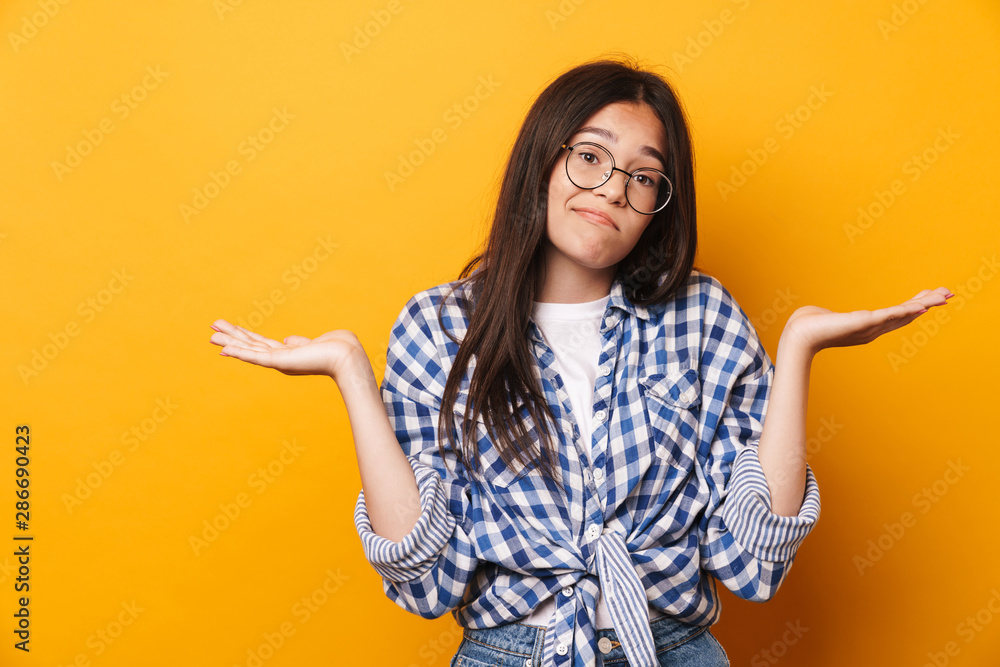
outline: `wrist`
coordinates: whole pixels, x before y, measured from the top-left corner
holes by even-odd
[[[781,358],[802,360],[808,362],[822,349],[818,347],[798,330],[794,325],[790,324],[784,328],[779,339],[777,357]]]
[[[337,384],[343,394],[369,391],[373,387],[378,391],[378,385],[374,375],[372,366],[366,354],[362,351],[358,351],[341,360],[337,367],[331,369],[329,375]]]

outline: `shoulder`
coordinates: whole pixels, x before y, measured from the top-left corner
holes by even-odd
[[[699,270],[692,270],[686,281],[678,289],[669,302],[652,311],[651,324],[659,329],[657,339],[663,340],[669,356],[672,352],[675,357],[698,365],[703,378],[711,377],[721,382],[731,382],[749,367],[756,369],[768,366],[770,361],[753,324],[730,290],[716,277]]]
[[[702,360],[718,367],[722,375],[737,378],[748,372],[758,377],[768,371],[773,364],[750,318],[730,291],[717,278],[701,273],[698,280],[704,305],[701,346]]]
[[[427,288],[416,293],[407,300],[400,311],[393,328],[392,336],[397,337],[403,334],[420,335],[433,340],[437,343],[444,344],[445,332],[462,337],[468,327],[467,306],[470,298],[468,282],[463,280],[454,280]]]
[[[693,268],[686,281],[679,286],[669,301],[655,308],[665,314],[670,313],[676,318],[676,313],[683,312],[686,317],[680,318],[689,322],[696,319],[706,322],[715,322],[721,320],[731,320],[749,326],[749,319],[729,289],[717,277]]]
[[[715,277],[699,271],[693,271],[697,276],[693,278],[707,315],[711,315],[718,318],[738,321],[743,324],[749,325],[749,319],[745,312],[739,304],[730,290],[719,280]]]

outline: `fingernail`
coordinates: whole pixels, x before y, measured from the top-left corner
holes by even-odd
[[[917,312],[918,314],[922,313],[927,312],[928,309],[925,308],[918,311]]]
[[[232,356],[222,352],[218,353],[222,356],[228,356],[226,357]]]
[[[948,293],[945,298],[950,298],[954,296],[954,294],[952,293]]]
[[[209,327],[218,332],[221,332],[221,330],[214,325],[209,325],[211,326]]]

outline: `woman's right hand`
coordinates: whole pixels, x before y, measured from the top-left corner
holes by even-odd
[[[215,330],[210,339],[211,343],[222,347],[222,354],[253,364],[278,370],[287,375],[328,375],[336,382],[344,400],[355,441],[355,448],[366,506],[373,530],[379,535],[398,542],[411,532],[421,514],[420,494],[411,465],[404,453],[390,423],[371,364],[354,332],[337,329],[312,339],[300,336],[287,336],[283,343],[267,338],[219,318],[211,327]]]
[[[333,330],[313,339],[300,336],[287,336],[282,343],[257,334],[220,318],[211,326],[217,333],[211,334],[210,343],[223,347],[220,354],[263,367],[272,368],[288,375],[327,375],[337,380],[340,372],[361,358],[367,359],[364,349],[355,334],[348,330]]]

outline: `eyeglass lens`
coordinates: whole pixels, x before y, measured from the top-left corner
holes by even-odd
[[[584,143],[571,147],[567,158],[567,175],[576,186],[585,189],[593,189],[599,187],[612,176],[613,158],[607,150],[595,144]],[[631,173],[626,189],[627,202],[640,213],[649,214],[656,212],[665,205],[671,194],[672,188],[669,180],[659,171],[649,168],[642,168]]]

